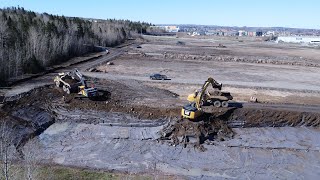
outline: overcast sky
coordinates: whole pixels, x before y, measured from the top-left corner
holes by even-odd
[[[137,21],[143,21],[155,24],[194,24],[211,25],[234,26],[257,26],[268,27],[273,26],[307,28],[311,28],[320,29],[320,25],[319,21],[320,15],[320,1],[318,0],[234,0],[142,0],[46,0],[0,0],[0,7],[20,6],[26,9],[38,12],[45,12],[53,14],[91,18],[108,19],[106,18],[127,19]]]

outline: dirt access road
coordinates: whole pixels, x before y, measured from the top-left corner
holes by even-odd
[[[178,178],[201,179],[314,179],[319,176],[320,143],[318,138],[320,133],[320,107],[312,104],[318,103],[318,83],[315,77],[318,59],[310,55],[298,59],[294,53],[310,52],[314,49],[283,45],[279,45],[284,51],[277,50],[278,46],[264,42],[228,40],[196,39],[183,38],[187,45],[182,47],[177,44],[177,38],[157,37],[149,37],[140,50],[133,46],[112,51],[108,55],[96,60],[71,67],[80,69],[88,77],[89,83],[94,83],[98,88],[109,92],[107,99],[102,101],[75,100],[70,96],[65,96],[61,89],[52,86],[44,87],[29,92],[16,102],[3,105],[4,117],[19,122],[29,122],[27,131],[23,131],[22,137],[30,131],[36,131],[35,127],[39,126],[44,128],[41,134],[31,134],[32,140],[24,142],[34,146],[38,162],[86,168],[133,173],[148,173],[156,176],[166,174],[172,175]],[[206,149],[203,153],[198,147],[191,144],[185,147],[181,144],[176,144],[170,139],[163,138],[169,128],[178,121],[181,107],[186,103],[185,97],[195,89],[199,88],[209,75],[221,82],[227,81],[226,90],[230,90],[237,100],[244,101],[253,94],[265,102],[277,102],[281,104],[268,103],[256,104],[244,103],[242,108],[229,108],[215,117],[232,127],[233,136],[222,140],[218,137],[225,130],[217,128],[212,140],[208,139],[201,145]],[[15,87],[6,93],[14,95],[45,84],[53,84],[52,79],[55,74],[49,74]],[[147,76],[155,71],[169,75],[171,81],[150,81]],[[273,77],[280,83],[273,84],[265,70],[279,73]],[[85,70],[97,65],[102,72],[84,72]],[[115,65],[107,66],[99,64],[112,59]],[[301,75],[290,78],[296,70],[302,68]],[[48,127],[39,124],[39,120],[47,121],[51,123]],[[218,43],[226,44],[227,48],[220,49],[216,47]],[[303,71],[310,79],[305,82]],[[282,104],[297,101],[301,104]],[[281,77],[283,73],[289,73],[285,78]],[[257,77],[249,73],[260,73]],[[269,82],[264,87],[262,81]],[[306,63],[299,64],[302,58]],[[233,73],[225,73],[232,69]],[[251,52],[246,56],[247,49]],[[281,69],[287,65],[288,69]],[[116,56],[111,58],[112,53]]]
[[[54,77],[60,72],[67,72],[72,71],[76,68],[82,72],[86,71],[88,68],[97,66],[112,60],[125,52],[127,47],[122,47],[124,48],[115,48],[109,49],[109,54],[104,54],[101,58],[95,59],[81,63],[80,63],[73,65],[67,67],[57,71],[58,72],[49,73],[39,77],[31,79],[26,82],[20,83],[11,87],[9,88],[11,89],[1,89],[1,91],[4,95],[8,97],[18,95],[22,93],[27,92],[35,88],[43,86],[52,84]]]
[[[235,96],[237,101],[247,101],[252,96],[256,96],[260,101],[265,102],[305,104],[319,104],[320,82],[318,77],[320,70],[319,48],[284,44],[277,44],[270,42],[263,42],[245,39],[240,42],[236,39],[206,39],[158,37],[146,37],[150,41],[141,45],[142,49],[133,49],[126,54],[114,61],[115,66],[102,66],[97,69],[107,72],[105,75],[108,78],[122,78],[126,79],[130,78],[142,81],[146,84],[160,88],[163,88],[179,94],[183,100],[191,92],[196,89],[210,76],[223,83],[226,91],[231,91]],[[159,73],[166,74],[172,81],[155,82],[149,80],[148,75],[152,73]],[[227,48],[217,48],[218,44],[223,44]],[[186,45],[180,45],[176,43],[180,41]],[[101,78],[103,75],[92,74]]]

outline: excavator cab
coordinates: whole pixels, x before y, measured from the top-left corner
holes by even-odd
[[[200,115],[201,117],[202,112],[197,109],[199,108],[197,108],[195,103],[191,103],[186,105],[182,108],[181,113],[182,118],[191,119],[195,119],[199,117]]]

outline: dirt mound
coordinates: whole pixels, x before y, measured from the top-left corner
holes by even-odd
[[[3,109],[8,112],[15,111],[17,108],[26,106],[31,105],[33,105],[41,107],[46,109],[48,105],[57,99],[62,97],[65,93],[66,92],[63,92],[62,88],[55,88],[55,86],[42,86],[44,87],[37,88],[32,90],[25,93],[20,94],[13,97],[7,98],[11,100],[6,102],[3,108]]]
[[[30,106],[40,107],[50,112],[55,112],[55,108],[63,108],[67,110],[77,110],[85,112],[87,110],[99,112],[115,112],[129,114],[139,119],[166,119],[172,117],[179,117],[180,108],[174,107],[169,107],[162,102],[161,104],[152,106],[149,102],[157,102],[158,98],[173,100],[177,99],[177,95],[167,91],[143,85],[135,80],[125,84],[112,81],[89,79],[89,83],[93,82],[97,87],[99,91],[99,96],[94,98],[74,98],[80,96],[75,93],[69,95],[63,92],[62,88],[58,88],[54,86],[49,86],[41,87],[20,95],[13,101],[7,103],[3,108],[4,112],[12,113],[22,108]],[[94,123],[90,119],[84,122],[86,123]],[[158,94],[156,97],[154,93]],[[161,105],[162,107],[157,107]]]
[[[30,105],[24,107],[16,108],[12,111],[8,113],[1,112],[3,110],[0,110],[0,119],[0,126],[3,133],[10,134],[12,139],[10,141],[16,148],[19,151],[22,146],[30,139],[40,134],[51,125],[53,124],[55,120],[51,114],[45,110],[37,106]]]
[[[229,109],[219,110],[211,115],[207,114],[201,117],[197,122],[184,119],[171,123],[163,129],[161,139],[173,146],[180,145],[186,146],[191,145],[201,150],[205,150],[202,144],[214,144],[214,141],[224,141],[234,137],[234,134],[232,128],[267,127],[303,126],[314,127],[320,127],[320,114],[311,112],[283,111],[285,110],[265,109],[237,108],[227,108]]]
[[[217,48],[219,48],[224,49],[220,52],[216,52],[204,55],[203,54],[199,54],[193,53],[195,54],[184,53],[184,54],[166,51],[165,53],[160,54],[163,58],[167,59],[180,60],[193,60],[205,61],[228,62],[235,62],[248,63],[263,64],[286,65],[298,66],[315,67],[320,67],[320,64],[313,62],[309,59],[297,57],[285,57],[287,56],[277,57],[255,56],[234,56],[227,50],[223,50],[226,48],[222,45],[223,46],[217,46]],[[143,53],[139,53],[141,54],[136,54],[136,56],[141,57],[155,57],[155,58],[159,57],[159,56],[160,55],[155,56],[149,54],[147,55]],[[307,62],[302,63],[302,60]],[[125,56],[127,55],[122,55]]]
[[[162,136],[161,140],[167,141],[171,145],[175,146],[180,144],[185,147],[189,145],[193,146],[204,152],[205,148],[203,146],[204,143],[209,144],[214,144],[214,141],[222,141],[227,140],[233,138],[234,134],[231,128],[227,125],[226,121],[220,119],[213,115],[208,116],[203,116],[201,120],[195,122],[187,119],[181,119],[171,124],[164,128],[162,132]]]
[[[280,110],[270,109],[258,109],[244,108],[240,108],[233,111],[233,112],[228,114],[225,118],[230,126],[235,127],[270,127],[299,126],[320,127],[320,113],[305,112],[291,111]]]
[[[173,117],[179,117],[180,107],[172,106],[167,105],[164,101],[170,102],[170,104],[174,104],[176,102],[178,95],[168,91],[148,86],[142,84],[137,81],[130,80],[129,82],[123,83],[112,81],[93,79],[88,79],[94,83],[99,90],[99,93],[105,94],[97,98],[90,99],[82,98],[83,99],[75,98],[76,94],[69,94],[71,95],[62,94],[58,95],[58,100],[54,102],[54,106],[59,106],[71,111],[74,110],[87,111],[85,110],[95,111],[98,113],[102,111],[105,112],[113,112],[130,114],[139,119],[169,119]],[[84,123],[93,123],[97,123],[95,119],[94,122],[88,120]],[[161,102],[158,100],[161,99]]]
[[[153,99],[157,100],[162,99],[172,99],[176,100],[176,99],[179,95],[174,93],[167,90],[157,88],[150,86],[145,85],[139,81],[133,80],[122,80],[121,82],[109,80],[91,79],[87,79],[89,80],[95,84],[98,89],[103,89],[109,92],[111,92],[111,99],[113,100],[117,100],[133,104],[144,99]]]
[[[55,122],[55,119],[48,107],[49,107],[51,102],[58,97],[64,93],[56,89],[47,86],[45,87],[38,88],[10,99],[14,99],[11,101],[5,102],[2,108],[0,108],[0,126],[4,129],[6,133],[10,133],[13,139],[11,141],[18,151],[28,140],[40,134],[52,124]]]
[[[84,112],[87,110],[99,112],[112,112],[129,114],[137,118],[138,119],[166,119],[179,116],[180,109],[178,108],[156,108],[150,107],[146,105],[134,105],[119,101],[120,100],[115,100],[109,99],[105,101],[96,101],[88,99],[75,99],[71,97],[71,100],[65,104],[60,105],[69,110],[80,110]],[[93,122],[89,119],[85,120],[84,119],[84,123],[99,123],[97,122]]]

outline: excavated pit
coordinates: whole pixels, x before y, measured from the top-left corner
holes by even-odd
[[[316,127],[320,127],[320,111],[319,113],[303,111],[292,111],[286,110],[264,109],[245,108],[241,109],[236,109],[231,113],[226,116],[227,123],[228,121],[229,126],[234,127],[246,127],[244,128],[253,127],[282,127],[287,126],[294,127],[299,126]]]
[[[239,108],[227,108],[212,114],[207,114],[203,116],[196,122],[186,119],[181,119],[175,122],[171,123],[163,129],[161,139],[171,145],[175,146],[180,144],[184,146],[191,145],[204,152],[205,148],[201,145],[206,143],[210,145],[214,144],[214,141],[224,141],[233,138],[235,134],[232,128],[270,127],[283,127],[287,126],[294,127],[302,126],[319,128],[320,124],[320,114],[311,112],[283,111],[285,110],[265,109]]]
[[[54,86],[41,87],[20,95],[15,98],[10,98],[15,100],[10,102],[6,102],[0,111],[0,119],[4,122],[10,122],[9,126],[14,132],[15,145],[18,149],[29,139],[39,134],[56,121],[59,122],[70,121],[80,123],[94,124],[105,123],[107,117],[99,116],[95,118],[85,115],[90,114],[100,114],[107,113],[124,114],[130,116],[130,119],[139,121],[144,119],[164,122],[171,121],[163,130],[161,140],[163,140],[171,145],[176,145],[180,144],[184,146],[193,145],[204,151],[202,144],[214,144],[214,141],[221,141],[228,140],[236,135],[231,128],[270,127],[282,127],[287,126],[296,127],[298,126],[319,127],[320,123],[320,114],[316,111],[311,112],[302,110],[298,111],[294,110],[283,110],[275,108],[260,107],[252,108],[245,107],[241,108],[232,107],[219,109],[216,113],[204,116],[199,122],[195,122],[187,120],[180,120],[180,114],[181,106],[177,104],[169,106],[165,106],[154,104],[150,105],[147,103],[154,102],[154,98],[161,98],[170,97],[166,100],[172,104],[177,101],[177,95],[172,93],[154,88],[147,89],[147,86],[142,89],[134,89],[140,88],[141,84],[133,82],[131,86],[126,86],[117,82],[108,81],[106,88],[98,88],[103,95],[101,99],[96,100],[84,99],[74,99],[74,95],[66,95],[61,89]],[[155,92],[159,96],[153,96]],[[68,119],[62,117],[68,115]],[[97,84],[101,85],[102,81]],[[119,118],[116,122],[119,123]],[[82,116],[87,118],[81,118]]]

